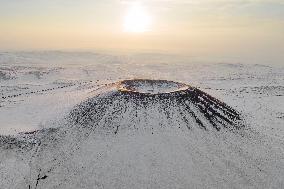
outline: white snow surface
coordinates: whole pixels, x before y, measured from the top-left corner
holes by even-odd
[[[143,79],[140,79],[136,80],[125,80],[121,82],[119,86],[119,90],[126,91],[130,91],[138,93],[155,94],[165,93],[169,93],[177,91],[180,91],[188,89],[188,86],[184,84],[171,81],[163,80],[151,80]]]
[[[0,126],[1,140],[6,141],[5,137],[17,140],[17,145],[0,143],[0,188],[130,188],[284,188],[284,65],[268,65],[228,63],[200,62],[194,59],[160,54],[110,55],[96,53],[62,52],[22,52],[14,53],[2,52],[0,56]],[[245,120],[246,126],[244,130],[233,132],[225,129],[218,132],[214,130],[205,131],[197,128],[188,129],[175,120],[181,120],[173,113],[171,120],[160,115],[157,107],[149,108],[147,116],[141,115],[140,125],[136,125],[126,117],[116,118],[117,122],[112,124],[154,129],[126,129],[115,134],[68,125],[65,118],[75,106],[101,92],[100,89],[119,81],[132,78],[170,80],[194,86],[221,100],[241,113]],[[159,87],[151,88],[150,92],[159,93],[177,89],[177,86],[168,86],[161,91]],[[106,114],[99,124],[106,124],[111,114]],[[135,89],[140,92],[149,92],[149,87]],[[47,128],[60,128],[54,130]],[[37,130],[43,131],[32,133]]]

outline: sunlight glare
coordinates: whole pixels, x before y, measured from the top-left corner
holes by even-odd
[[[149,15],[142,5],[139,3],[135,3],[131,4],[126,15],[125,14],[124,23],[124,30],[125,32],[138,33],[146,32],[150,30],[151,19]]]

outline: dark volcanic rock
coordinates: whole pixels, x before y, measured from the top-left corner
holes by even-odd
[[[70,120],[77,125],[81,125],[93,129],[98,128],[116,133],[122,129],[150,129],[154,130],[158,127],[185,127],[189,129],[196,127],[206,130],[214,129],[218,131],[223,128],[234,129],[239,129],[243,126],[240,114],[235,110],[229,106],[215,98],[196,88],[188,85],[171,81],[161,80],[146,80],[139,79],[135,80],[127,80],[113,84],[107,87],[103,92],[88,99],[77,106],[74,109],[70,114]]]

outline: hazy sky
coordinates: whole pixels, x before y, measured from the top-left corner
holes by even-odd
[[[185,53],[195,56],[245,56],[250,57],[257,56],[278,61],[284,61],[284,0],[142,0],[138,1],[124,0],[0,0],[0,50],[71,49],[88,50],[92,49],[115,50],[159,51],[177,53]]]

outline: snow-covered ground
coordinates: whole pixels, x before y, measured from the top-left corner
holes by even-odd
[[[0,56],[0,134],[7,135],[21,136],[20,132],[30,132],[44,128],[58,127],[60,122],[75,106],[89,97],[95,90],[112,83],[126,79],[140,78],[153,79],[162,79],[176,81],[194,86],[226,103],[241,113],[247,125],[257,136],[253,141],[236,137],[232,134],[208,136],[198,130],[194,133],[177,131],[164,132],[150,136],[140,133],[135,134],[123,133],[118,136],[107,136],[95,134],[96,141],[90,137],[80,143],[79,152],[74,150],[68,155],[67,150],[74,149],[64,143],[59,149],[59,154],[49,153],[52,149],[33,149],[26,152],[10,149],[1,149],[0,168],[1,181],[4,188],[75,188],[234,188],[284,187],[284,152],[284,65],[267,65],[218,62],[204,62],[191,57],[184,57],[156,54],[114,55],[107,54],[54,52],[6,53],[2,52]],[[248,153],[244,159],[238,159],[237,153]],[[61,159],[54,162],[50,162],[54,156]],[[212,162],[212,167],[207,165],[208,161]],[[256,174],[253,168],[261,170]],[[60,169],[50,168],[61,165]],[[87,153],[87,158],[81,153]],[[61,151],[67,153],[62,155]]]
[[[13,134],[23,131],[30,131],[49,125],[45,123],[61,115],[74,105],[83,100],[89,92],[102,86],[125,79],[141,78],[154,79],[163,79],[182,82],[199,88],[227,103],[245,114],[257,129],[264,130],[272,135],[283,139],[284,135],[284,113],[284,65],[260,65],[220,63],[206,63],[195,61],[189,57],[188,59],[175,57],[158,55],[138,55],[120,56],[89,53],[40,52],[42,53],[0,53],[0,118],[1,122],[0,133],[5,134]]]

